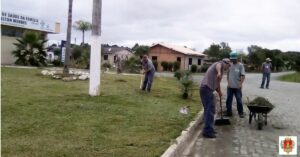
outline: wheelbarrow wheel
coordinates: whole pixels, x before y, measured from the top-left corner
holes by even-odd
[[[258,130],[262,130],[263,124],[264,123],[258,123]]]
[[[249,124],[251,124],[252,118],[252,113],[250,111],[249,118]]]
[[[258,130],[262,130],[263,124],[263,117],[262,113],[259,113],[258,116]]]

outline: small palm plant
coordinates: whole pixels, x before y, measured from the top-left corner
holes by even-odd
[[[24,65],[39,66],[43,65],[46,66],[47,64],[46,59],[47,55],[46,50],[44,47],[44,44],[48,41],[44,39],[43,39],[39,33],[27,31],[25,33],[24,31],[22,38],[18,39],[15,39],[19,42],[14,44],[16,47],[16,51],[15,49],[12,53],[17,59],[15,62],[15,64],[20,65]]]
[[[183,71],[183,76],[181,77],[180,82],[182,86],[182,93],[183,91],[182,97],[183,99],[187,99],[188,97],[189,92],[193,86],[193,83],[191,73],[189,71],[185,71],[184,73]]]

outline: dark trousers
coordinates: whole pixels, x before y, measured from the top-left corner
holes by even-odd
[[[150,91],[152,86],[153,79],[154,77],[155,71],[147,71],[149,72],[145,73],[145,76],[143,84],[142,89],[143,90],[147,89],[147,91]]]
[[[226,104],[227,112],[228,114],[232,114],[232,108],[233,94],[236,97],[237,107],[238,112],[240,115],[243,114],[242,96],[242,92],[240,88],[227,88],[227,95]]]
[[[210,135],[214,134],[214,127],[213,129],[214,123],[215,105],[213,90],[212,90],[206,86],[201,86],[200,89],[200,96],[202,103],[202,104],[204,108],[204,124],[203,131],[202,133],[206,135]]]
[[[267,78],[266,87],[267,89],[269,87],[270,77],[270,73],[263,73],[262,81],[261,86],[261,88],[264,88],[265,81]]]

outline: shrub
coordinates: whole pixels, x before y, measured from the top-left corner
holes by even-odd
[[[193,73],[197,72],[197,65],[192,64],[194,65],[191,66],[191,72]]]
[[[173,69],[176,73],[177,70],[180,70],[180,62],[176,61],[173,63]]]
[[[172,62],[168,62],[168,71],[172,71],[173,67],[173,63]]]
[[[164,61],[162,61],[161,64],[162,68],[163,66],[163,71],[167,71],[168,69],[168,62]]]
[[[201,72],[205,73],[209,67],[209,65],[207,64],[203,64],[200,69],[200,73]]]
[[[123,67],[125,72],[134,73],[140,73],[141,67],[141,63],[140,59],[135,57],[132,57],[128,59],[129,60],[124,61],[124,65]]]
[[[62,66],[62,62],[58,59],[57,60],[53,60],[52,64],[55,66]]]
[[[101,65],[103,66],[101,67],[106,68],[111,68],[111,64],[107,63],[105,63]]]
[[[25,31],[20,39],[16,39],[17,41],[18,42],[13,44],[16,46],[16,51],[15,49],[12,53],[17,59],[14,64],[22,65],[41,66],[47,66],[47,58],[46,60],[47,55],[46,48],[45,50],[44,45],[47,41],[42,37],[40,33]]]
[[[298,72],[300,72],[300,56],[298,56],[295,61],[296,65],[295,63],[295,70]]]
[[[182,75],[182,71],[178,70],[176,72],[175,70],[174,77],[176,77],[179,81],[181,79]]]

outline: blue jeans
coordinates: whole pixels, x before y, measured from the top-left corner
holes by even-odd
[[[233,95],[235,95],[237,104],[237,108],[238,112],[240,115],[243,114],[242,96],[242,92],[240,88],[227,88],[227,95],[226,104],[227,112],[228,114],[232,114],[232,107]]]
[[[142,91],[143,90],[147,89],[147,91],[150,91],[151,89],[154,76],[155,72],[154,70],[150,70],[152,71],[147,71],[149,72],[145,73],[144,83],[143,81]]]
[[[265,81],[267,78],[266,87],[267,89],[269,87],[270,77],[270,73],[263,73],[262,81],[261,86],[261,88],[264,88]]]
[[[202,104],[204,108],[204,124],[203,131],[202,133],[206,135],[210,135],[214,134],[214,127],[213,129],[214,121],[215,107],[215,103],[214,99],[213,90],[212,90],[206,86],[201,86],[199,91]]]

